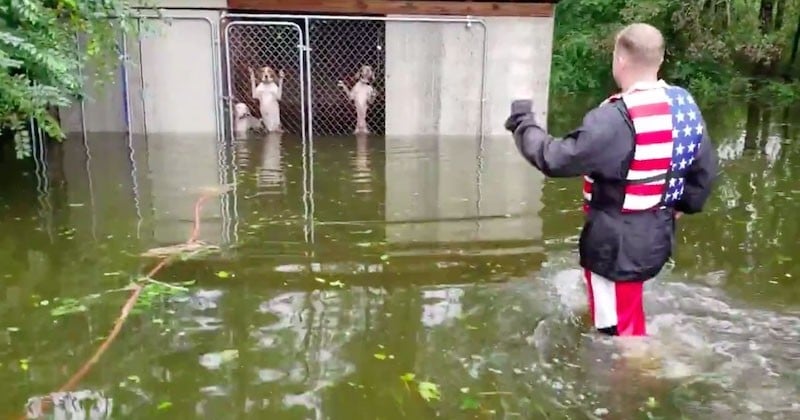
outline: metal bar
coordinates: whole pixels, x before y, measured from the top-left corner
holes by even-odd
[[[214,23],[211,19],[206,20],[210,22],[211,38],[211,45],[214,88],[216,99],[215,103],[216,119],[217,132],[219,141],[224,141],[222,95],[222,75],[220,51],[219,25]]]
[[[298,26],[300,39],[297,47],[298,55],[298,59],[300,67],[300,74],[301,78],[300,85],[300,104],[301,110],[300,114],[301,122],[301,140],[304,144],[306,140],[306,106],[305,108],[306,100],[305,96],[306,94],[305,85],[306,85],[302,79],[307,73],[310,73],[310,69],[306,69],[303,53],[308,47],[308,42],[305,38],[302,29]]]
[[[146,137],[148,132],[147,127],[146,92],[145,66],[143,60],[143,52],[141,34],[142,19],[137,19],[137,25],[139,34],[137,37],[139,59],[140,79],[141,88],[140,97],[142,109],[143,127],[143,132],[146,139]]]
[[[308,141],[308,152],[307,156],[308,162],[308,192],[309,210],[308,215],[309,237],[311,243],[315,243],[314,230],[314,185],[313,169],[314,155],[313,112],[313,101],[312,92],[313,88],[311,74],[311,57],[312,51],[310,47],[310,18],[304,17],[304,28],[308,37],[305,50],[306,80],[307,85],[308,115],[308,128],[309,132]]]
[[[128,74],[127,63],[128,59],[127,38],[125,32],[122,32],[122,67],[123,85],[124,99],[125,115],[126,129],[129,143],[133,142],[132,141],[131,113],[130,106],[130,91]]]
[[[83,65],[80,59],[81,52],[80,37],[78,33],[75,34],[76,49],[78,57],[78,71],[79,79],[83,87],[84,93],[86,89],[85,82],[83,78]],[[85,139],[86,135],[86,130],[85,107],[85,93],[80,98],[81,122],[81,127],[82,135]]]
[[[308,116],[309,146],[309,150],[313,157],[313,95],[312,97],[313,85],[311,75],[312,68],[311,65],[311,57],[312,51],[310,47],[310,19],[306,18],[304,19],[304,28],[308,38],[305,47],[305,67],[307,71],[305,75],[307,88]]]
[[[230,51],[230,36],[229,31],[231,24],[236,22],[226,24],[225,29],[225,43],[226,41],[225,50],[227,91],[222,100],[228,102],[228,111],[226,117],[229,121],[229,127],[232,138],[235,132],[234,119],[231,114],[232,88],[231,62]]]
[[[486,91],[488,67],[488,50],[489,32],[485,22],[482,21],[478,24],[483,27],[484,32],[483,39],[483,51],[482,74],[480,92],[481,96],[480,107],[480,132],[481,146],[485,133],[485,114],[486,116],[485,107],[485,103],[487,102]]]
[[[230,13],[223,11],[222,18],[248,18],[271,19],[295,19],[299,20],[304,19],[337,20],[376,21],[390,21],[425,22],[460,23],[465,22],[480,23],[484,22],[483,19],[469,17],[471,16],[447,18],[443,17],[418,17],[396,16],[353,16],[331,15],[316,15],[294,14],[273,14],[265,13],[261,14],[245,13]]]

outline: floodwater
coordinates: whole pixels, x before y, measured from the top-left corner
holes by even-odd
[[[723,174],[705,214],[681,219],[675,261],[645,288],[650,338],[636,342],[603,339],[589,331],[575,248],[581,223],[580,180],[545,180],[519,157],[510,138],[315,138],[313,155],[293,136],[236,140],[230,147],[218,146],[213,137],[135,137],[95,135],[36,150],[38,159],[20,162],[6,154],[0,167],[0,330],[4,343],[0,356],[0,410],[6,419],[56,414],[54,418],[362,419],[439,418],[531,419],[590,418],[785,419],[800,418],[800,264],[793,259],[800,225],[800,123],[797,110],[768,110],[746,107],[716,107],[707,117],[722,160]],[[226,184],[235,186],[202,204],[199,236],[210,248],[173,262],[152,277],[175,288],[152,282],[106,352],[67,394],[55,392],[88,360],[108,335],[129,293],[125,288],[155,265],[157,259],[139,256],[148,249],[183,243],[192,231],[196,198]],[[550,128],[561,134],[580,120],[580,107],[573,112],[551,116]]]

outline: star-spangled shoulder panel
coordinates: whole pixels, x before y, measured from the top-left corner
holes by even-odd
[[[674,86],[666,87],[667,95],[671,110],[673,125],[673,151],[671,164],[673,173],[676,171],[680,172],[686,169],[694,162],[702,140],[705,124],[698,106],[689,92],[682,88]],[[665,205],[673,204],[681,198],[684,188],[685,176],[674,176],[669,179],[665,196]],[[674,175],[681,175],[679,172]]]

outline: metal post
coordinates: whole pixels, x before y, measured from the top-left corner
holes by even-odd
[[[315,243],[314,226],[314,175],[314,149],[313,114],[313,99],[312,94],[313,88],[311,74],[312,69],[311,64],[311,53],[312,55],[310,32],[310,21],[309,17],[304,17],[304,28],[307,36],[305,60],[307,93],[308,108],[308,153],[307,157],[308,161],[308,192],[309,210],[308,214],[309,236],[310,243]]]
[[[145,67],[143,60],[143,52],[141,35],[142,17],[137,19],[138,34],[137,38],[139,59],[140,77],[140,82],[141,86],[140,97],[142,109],[143,127],[143,132],[146,139],[148,131],[147,128],[147,121],[146,98],[146,80],[144,71]]]
[[[130,97],[129,83],[127,67],[128,56],[127,51],[127,37],[124,31],[122,33],[122,67],[123,83],[124,101],[126,129],[129,143],[131,142],[131,135],[132,131],[131,122]]]

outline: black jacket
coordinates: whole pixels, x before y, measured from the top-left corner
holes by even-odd
[[[537,124],[531,112],[510,115],[505,127],[513,133],[519,151],[528,161],[545,175],[551,177],[574,177],[588,175],[594,179],[592,199],[581,235],[579,246],[581,266],[612,281],[642,281],[650,279],[659,273],[672,254],[675,234],[675,211],[691,214],[700,212],[711,192],[712,184],[717,176],[717,154],[707,135],[703,136],[701,146],[695,161],[691,164],[686,175],[684,193],[673,209],[667,208],[635,213],[621,213],[620,208],[624,194],[624,182],[634,151],[634,135],[633,126],[622,100],[599,105],[584,116],[581,126],[563,138],[554,138]]]

